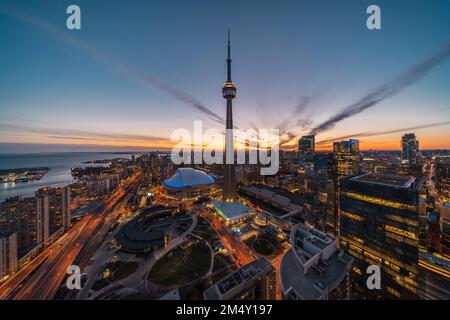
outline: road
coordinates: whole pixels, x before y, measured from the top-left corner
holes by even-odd
[[[255,260],[256,256],[249,252],[249,249],[243,244],[241,240],[236,237],[231,231],[208,211],[202,211],[201,216],[206,219],[217,234],[220,240],[224,245],[235,263],[238,267],[245,265]]]
[[[138,174],[131,178],[122,186],[118,188],[100,208],[99,212],[89,213],[77,223],[65,234],[52,245],[43,251],[44,252],[23,268],[4,284],[0,288],[0,298],[19,300],[25,299],[44,300],[53,298],[66,274],[66,270],[73,262],[85,245],[91,245],[90,237],[93,233],[105,219],[110,211],[125,194],[128,187],[136,181]],[[99,234],[94,237],[94,241],[98,240]],[[99,231],[103,231],[102,226]]]
[[[66,242],[71,241],[76,235],[81,225],[84,225],[84,221],[80,221],[72,227],[69,231],[62,236],[54,243],[46,249],[38,256],[25,266],[19,271],[15,274],[5,283],[0,287],[0,300],[8,299],[10,295],[20,288],[20,286],[24,280],[31,276],[32,272],[36,269],[42,264],[46,261],[56,248],[62,245]]]
[[[120,198],[119,196],[120,201],[114,210],[108,210],[104,215],[102,222],[103,222],[95,232],[93,233],[91,238],[81,251],[80,256],[81,256],[77,264],[82,270],[83,270],[103,242],[105,237],[118,216],[124,212],[122,209],[125,204],[126,204],[133,193],[137,191],[134,187],[129,191],[125,191]],[[136,178],[132,181],[134,182]]]
[[[282,259],[284,255],[284,253],[282,252],[280,253],[271,259],[271,262],[275,270],[276,274],[277,281],[276,286],[276,290],[275,297],[276,295],[276,300],[282,300],[281,280],[280,275],[280,268]]]
[[[251,253],[248,247],[238,238],[223,224],[209,212],[206,210],[201,210],[201,216],[206,219],[217,234],[227,250],[230,254],[230,256],[237,267],[240,267],[249,263],[257,259],[257,256]],[[282,299],[280,276],[280,265],[284,253],[280,252],[279,254],[270,258],[270,260],[275,270],[277,276],[276,297],[277,301]]]

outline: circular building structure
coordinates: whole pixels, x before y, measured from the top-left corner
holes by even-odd
[[[176,234],[179,229],[183,224],[192,223],[191,217],[187,215],[175,216],[174,213],[176,209],[172,207],[157,206],[144,209],[144,210],[120,229],[115,238],[122,251],[134,253],[145,253],[163,248],[166,246],[170,237]]]
[[[181,201],[193,200],[209,194],[216,184],[215,178],[203,171],[191,168],[179,168],[172,177],[164,181],[163,186],[164,194],[166,197]]]

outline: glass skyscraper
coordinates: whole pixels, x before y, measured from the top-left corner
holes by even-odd
[[[354,265],[352,269],[352,291],[356,298],[364,297],[377,299],[390,298],[413,299],[418,298],[419,282],[418,260],[419,246],[419,189],[423,183],[423,179],[396,175],[365,174],[341,180],[339,214],[340,218],[339,231],[340,247],[355,258]],[[378,265],[381,270],[381,290],[368,290],[366,283],[368,275],[366,272],[368,265]]]

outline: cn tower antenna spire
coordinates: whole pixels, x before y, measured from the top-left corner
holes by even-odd
[[[232,81],[231,78],[231,43],[231,38],[230,31],[228,28],[228,50],[227,67],[227,81]]]

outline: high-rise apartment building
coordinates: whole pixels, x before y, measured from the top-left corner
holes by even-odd
[[[17,233],[0,233],[0,280],[4,277],[15,273],[17,269]]]
[[[38,244],[36,237],[36,201],[34,197],[26,198],[18,196],[6,200],[0,204],[0,232],[14,232],[17,236],[17,245],[19,253],[19,256]]]
[[[49,228],[49,234],[52,234],[61,228],[68,229],[70,226],[71,221],[70,200],[70,186],[63,186],[65,187],[51,188],[48,187],[39,189],[36,193],[38,211],[42,222],[45,223],[48,214]],[[46,226],[44,225],[42,229],[45,230]]]
[[[38,244],[45,242],[49,239],[50,232],[49,225],[49,199],[47,193],[38,191],[35,196],[36,200],[36,240]]]

